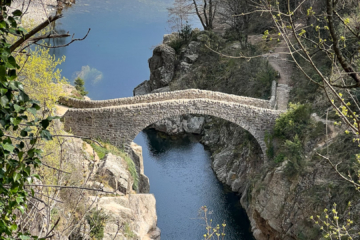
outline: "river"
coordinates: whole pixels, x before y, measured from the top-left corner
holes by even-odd
[[[82,38],[91,27],[90,35],[83,41],[74,43],[66,48],[54,49],[52,53],[58,56],[66,55],[66,61],[61,66],[62,74],[72,82],[78,76],[83,78],[90,97],[95,100],[99,100],[132,96],[132,90],[143,81],[148,79],[150,75],[147,60],[152,54],[152,48],[161,43],[163,34],[169,32],[166,8],[172,5],[173,0],[77,0],[76,4],[63,11],[64,17],[57,22],[55,31],[74,33],[76,38]],[[210,153],[206,151],[194,136],[186,136],[179,138],[166,138],[152,130],[147,130],[140,133],[134,141],[143,147],[145,174],[149,177],[151,187],[150,192],[155,195],[157,202],[158,225],[162,231],[161,240],[186,240],[201,239],[206,230],[204,226],[205,222],[199,218],[198,212],[201,207],[206,205],[210,212],[209,219],[213,219],[213,225],[226,222],[226,240],[248,240],[253,239],[250,230],[250,225],[246,215],[239,203],[239,197],[218,181],[211,167]],[[193,27],[200,27],[196,20],[191,20]]]

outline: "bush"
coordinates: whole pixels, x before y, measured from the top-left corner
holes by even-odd
[[[297,135],[296,135],[293,141],[287,140],[285,141],[284,148],[284,153],[285,159],[289,160],[288,161],[285,170],[285,175],[289,177],[292,177],[297,174],[301,172],[304,166],[303,147],[302,143]]]
[[[188,24],[186,24],[179,32],[179,36],[184,43],[188,43],[190,41],[192,34],[192,29],[190,25]]]
[[[91,236],[93,240],[94,238],[99,240],[103,239],[104,235],[104,230],[105,224],[108,219],[108,217],[101,209],[99,210],[92,209],[86,217],[86,219],[87,221],[90,226],[90,236]]]
[[[174,49],[177,55],[178,55],[181,53],[181,49],[184,45],[189,43],[192,38],[192,29],[190,25],[188,24],[186,24],[179,32],[179,37],[176,38],[169,43],[167,44]]]
[[[174,49],[177,55],[179,55],[181,51],[181,49],[184,44],[183,40],[180,38],[175,38],[175,39],[168,43],[168,45]]]
[[[293,139],[297,134],[301,140],[305,133],[304,129],[310,121],[311,107],[306,104],[295,104],[289,103],[289,110],[281,115],[276,121],[274,132],[275,136],[284,139]]]

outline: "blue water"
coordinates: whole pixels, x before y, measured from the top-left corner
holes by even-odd
[[[63,11],[64,17],[56,23],[56,32],[64,32],[75,33],[75,38],[82,38],[91,27],[90,35],[83,41],[74,43],[66,48],[55,49],[51,52],[58,56],[66,55],[66,61],[61,67],[63,75],[71,82],[78,76],[82,77],[85,81],[85,86],[91,98],[97,100],[132,96],[132,89],[150,76],[147,59],[151,57],[153,47],[161,43],[163,34],[168,33],[167,16],[166,8],[172,5],[173,0],[77,0],[75,5]],[[205,232],[204,221],[199,219],[198,212],[201,207],[205,205],[213,212],[208,218],[213,220],[213,224],[226,222],[226,240],[242,240],[253,239],[250,232],[248,219],[239,203],[239,196],[231,192],[217,180],[211,168],[210,155],[196,139],[189,137],[176,140],[160,138],[155,131],[148,130],[140,133],[134,141],[143,147],[145,174],[149,177],[151,187],[150,192],[155,195],[157,202],[158,225],[162,231],[161,239],[166,240],[186,240],[201,239]],[[199,22],[191,21],[193,27],[199,27]],[[64,44],[63,40],[56,40],[58,44]]]

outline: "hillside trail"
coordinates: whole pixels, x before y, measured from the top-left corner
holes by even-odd
[[[269,63],[278,73],[279,79],[278,77],[278,82],[276,96],[276,105],[278,110],[286,110],[288,105],[289,99],[289,95],[291,88],[290,86],[292,73],[293,69],[293,65],[288,60],[289,53],[286,42],[280,41],[274,48],[267,53],[262,56],[268,59]],[[256,44],[263,40],[262,37],[264,35],[253,35],[248,37],[251,44]]]

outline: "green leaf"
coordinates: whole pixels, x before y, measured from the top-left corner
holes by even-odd
[[[16,112],[19,112],[24,109],[24,108],[16,104],[14,104],[14,108]]]
[[[10,122],[15,126],[16,126],[21,123],[22,119],[17,117],[18,118],[10,118]]]
[[[7,93],[9,91],[7,89],[1,88],[0,89],[0,94],[3,95]],[[1,73],[0,72],[0,74],[1,74]],[[0,76],[0,78],[1,78],[1,77]]]
[[[22,14],[23,13],[19,10],[16,10],[11,13],[15,16],[21,16]]]
[[[35,108],[36,110],[40,110],[41,108],[37,103],[33,103],[32,108]]]
[[[52,137],[49,131],[47,130],[41,130],[40,134],[41,138],[48,140],[52,140]]]
[[[24,88],[22,83],[16,81],[15,84],[15,85],[19,90],[24,91]],[[16,75],[16,70],[15,73]]]
[[[11,231],[16,231],[17,229],[17,225],[15,223],[11,225],[10,228]]]
[[[12,151],[16,148],[11,144],[7,143],[1,146],[6,150],[10,152],[14,152]]]
[[[17,197],[16,200],[17,203],[19,204],[23,202],[23,198],[21,197]]]
[[[33,145],[37,142],[37,138],[32,139],[30,140],[30,144]]]
[[[7,23],[5,21],[1,21],[0,24],[0,28],[6,28]]]
[[[49,126],[50,122],[48,119],[45,119],[40,122],[40,123],[45,130],[48,126]]]
[[[19,98],[20,101],[24,101],[25,102],[29,101],[29,96],[25,93],[22,91],[20,91]]]
[[[20,133],[21,137],[26,137],[28,134],[28,132],[23,130],[22,129]]]
[[[8,80],[13,80],[17,77],[16,72],[16,70],[15,69],[12,69],[8,70]]]
[[[1,106],[6,107],[6,106],[9,101],[7,96],[3,96],[0,98],[0,102]]]
[[[15,173],[13,176],[13,180],[16,182],[21,178],[21,174],[19,173]]]
[[[37,110],[34,108],[28,108],[28,110],[27,108],[28,112],[33,113],[31,114],[36,115]]]
[[[18,206],[17,208],[21,211],[22,214],[23,212],[24,214],[25,210],[24,206]],[[29,238],[25,238],[19,237],[22,239],[31,239]],[[23,237],[28,237],[26,236],[25,236]]]
[[[23,153],[22,151],[18,153],[18,156],[19,160],[22,160],[22,158],[24,154],[24,151]],[[30,175],[30,173],[27,174]],[[25,170],[25,172],[26,172],[26,171]]]
[[[9,56],[11,57],[8,57],[6,64],[5,62],[5,67],[10,68],[19,68],[19,67],[16,62],[15,58],[13,56]]]
[[[34,177],[40,180],[41,180],[39,175],[37,174],[33,174],[32,177]]]
[[[6,69],[7,68],[3,65],[0,65],[0,81],[5,81]]]

